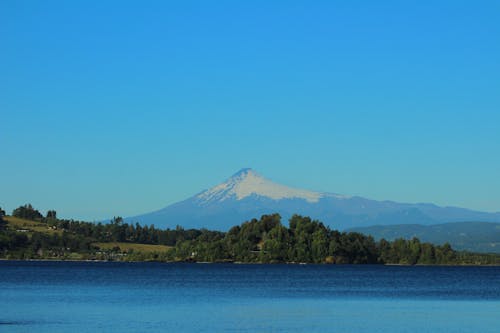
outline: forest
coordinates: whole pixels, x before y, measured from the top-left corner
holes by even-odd
[[[226,232],[197,229],[186,230],[179,225],[174,229],[157,229],[152,225],[128,224],[120,217],[115,217],[108,223],[93,223],[58,218],[56,210],[50,210],[44,215],[27,203],[15,209],[9,217],[0,207],[0,259],[99,260],[130,261],[237,263],[304,263],[327,264],[387,264],[410,265],[500,265],[500,255],[454,251],[449,244],[437,245],[421,242],[418,238],[375,241],[372,237],[358,233],[333,230],[321,222],[305,216],[295,215],[288,220],[288,226],[283,225],[280,214],[271,214],[236,225]]]

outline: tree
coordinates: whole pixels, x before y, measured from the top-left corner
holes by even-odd
[[[382,263],[388,263],[392,262],[391,257],[390,259],[391,251],[391,244],[386,240],[382,238],[379,242],[378,246],[380,254],[378,260]]]
[[[290,240],[289,233],[286,227],[282,226],[280,222],[272,229],[271,229],[265,242],[264,243],[263,249],[265,252],[267,258],[272,261],[280,261],[278,262],[288,261],[288,249],[290,245]]]
[[[419,239],[414,237],[413,239],[409,241],[409,263],[412,265],[416,264],[419,261],[422,249],[421,246]]]
[[[435,254],[435,249],[433,245],[429,243],[423,243],[421,246],[421,254],[418,263],[421,264],[435,264],[436,259]]]
[[[55,219],[53,220],[57,219],[57,212],[54,210],[49,210],[46,215],[46,218],[49,219]]]
[[[118,216],[119,217],[114,217],[110,224],[112,240],[118,242],[122,242],[126,240],[126,225],[123,224],[123,218]]]
[[[313,233],[312,238],[311,248],[312,254],[312,258],[314,262],[319,263],[324,262],[329,250],[329,243],[327,237],[327,231],[323,228],[319,228]]]
[[[26,204],[15,209],[12,214],[15,217],[31,220],[40,220],[44,217],[43,216],[39,211],[33,208],[31,204]]]
[[[0,231],[5,229],[7,224],[5,220],[3,218],[4,214],[1,213],[2,211],[0,207]]]
[[[441,246],[437,246],[435,252],[436,256],[437,264],[448,264],[454,262],[456,258],[456,253],[452,249],[449,243],[446,243]]]
[[[119,216],[115,216],[111,222],[111,224],[118,225],[122,224],[123,222],[123,218]]]

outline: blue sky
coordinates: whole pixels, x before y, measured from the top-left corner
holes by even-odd
[[[500,212],[500,5],[498,1],[252,1],[105,1],[5,1],[0,2],[0,152],[0,206],[8,211],[28,201],[41,210],[56,209],[60,216],[91,220],[149,212],[185,198],[222,181],[242,167],[251,167],[273,180],[295,187],[406,202],[426,202]]]

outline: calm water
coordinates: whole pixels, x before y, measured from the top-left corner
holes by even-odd
[[[229,265],[137,263],[14,262],[0,262],[0,332],[385,332],[500,332],[500,267],[417,267],[278,265]]]

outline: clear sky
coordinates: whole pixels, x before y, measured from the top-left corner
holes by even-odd
[[[28,201],[41,210],[56,209],[59,216],[90,220],[133,215],[159,209],[221,182],[241,168],[250,167],[274,181],[301,188],[405,202],[430,202],[488,211],[500,211],[500,1],[168,1],[0,1],[0,206],[8,211]]]

